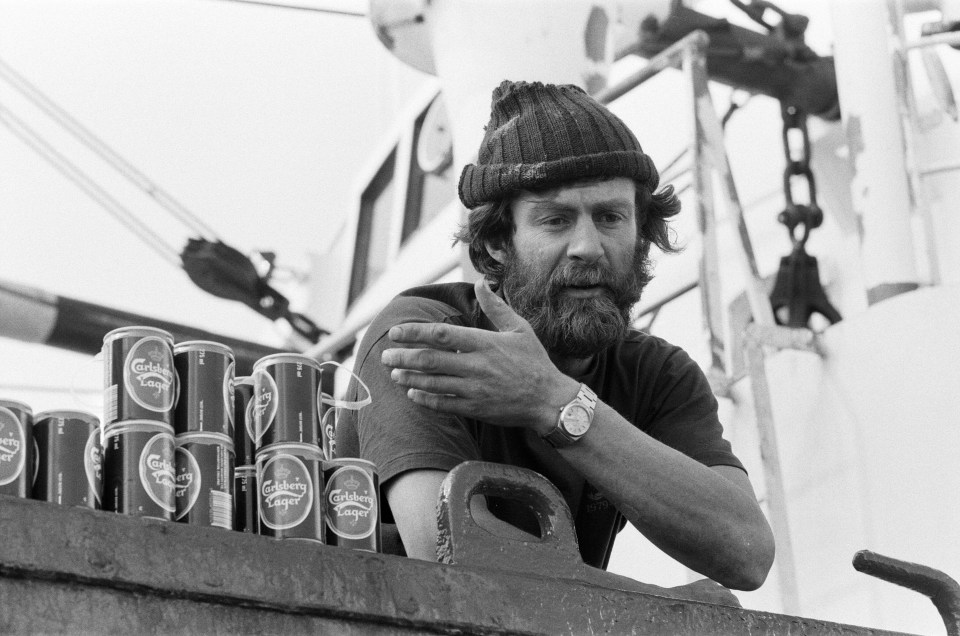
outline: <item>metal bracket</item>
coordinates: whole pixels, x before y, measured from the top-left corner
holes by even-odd
[[[655,586],[589,566],[583,562],[579,550],[572,515],[560,491],[549,480],[532,470],[490,462],[468,461],[456,466],[444,480],[438,504],[438,560],[443,563],[494,569],[586,583],[609,588],[734,607],[741,605],[732,592],[715,582],[705,579],[686,585],[670,588]],[[514,499],[528,506],[540,524],[540,539],[522,540],[498,536],[479,526],[471,514],[470,501],[476,495],[487,495]]]
[[[948,636],[960,636],[960,585],[945,573],[930,567],[896,559],[866,550],[855,553],[852,566],[858,571],[907,588],[916,591],[929,597],[940,614],[946,628]]]

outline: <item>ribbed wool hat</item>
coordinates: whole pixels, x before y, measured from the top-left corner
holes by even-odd
[[[505,80],[493,91],[491,119],[486,127],[476,163],[465,166],[461,174],[458,190],[461,201],[468,208],[499,199],[518,190],[548,188],[564,182],[593,177],[630,177],[654,191],[659,183],[659,175],[650,157],[644,153],[637,139],[622,120],[575,85],[555,85],[538,82],[514,82]]]

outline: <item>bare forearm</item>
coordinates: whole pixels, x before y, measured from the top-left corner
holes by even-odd
[[[592,484],[596,487],[652,542],[683,564],[729,587],[740,589],[754,589],[760,585],[768,572],[773,556],[773,537],[742,471],[734,468],[727,469],[743,476],[740,485],[718,472],[656,441],[637,429],[609,407],[600,403],[590,432],[577,443],[560,451],[564,458]]]

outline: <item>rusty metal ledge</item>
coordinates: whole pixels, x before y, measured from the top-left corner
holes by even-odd
[[[0,496],[0,632],[196,633],[245,632],[500,634],[703,634],[884,634],[877,630],[605,588],[589,584],[469,567],[444,565],[300,542],[283,541],[222,530],[201,528]]]

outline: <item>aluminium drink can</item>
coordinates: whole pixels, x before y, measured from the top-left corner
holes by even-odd
[[[255,466],[255,455],[256,449],[254,440],[255,434],[254,428],[253,401],[254,387],[251,379],[247,376],[237,376],[233,382],[234,418],[233,439],[237,466]]]
[[[103,509],[127,515],[154,518],[171,521],[176,510],[175,491],[176,480],[175,463],[175,442],[173,426],[152,420],[135,420],[114,423],[107,426],[104,433],[104,472]]]
[[[241,532],[260,534],[260,527],[258,505],[257,472],[256,464],[255,465],[237,466],[235,470],[234,486],[235,522],[234,529]]]
[[[102,453],[99,417],[88,412],[71,410],[56,410],[37,413],[33,426],[33,433],[37,448],[37,476],[33,485],[32,495],[34,499],[65,505],[100,509],[103,477]]]
[[[177,435],[175,439],[176,491],[176,520],[186,524],[217,527],[232,530],[234,525],[233,482],[234,463],[232,438],[224,434],[203,432],[192,432]]]
[[[215,342],[195,340],[178,343],[173,348],[173,360],[179,384],[179,389],[174,414],[174,428],[177,435],[194,432],[206,432],[232,436],[234,419],[233,383],[235,362],[233,352],[229,347]]]
[[[297,539],[324,543],[325,535],[322,500],[323,492],[322,450],[315,444],[288,443],[272,444],[260,450],[257,455],[258,506],[260,521],[260,534],[281,539]]]
[[[32,429],[33,417],[32,408],[25,403],[13,400],[0,399],[0,494],[9,495],[26,498],[30,497],[36,468],[35,463],[35,446]]]
[[[176,374],[173,361],[173,336],[164,330],[148,327],[122,327],[105,334],[102,351],[104,360],[104,427],[116,421],[151,420],[172,425],[176,398]]]
[[[318,445],[319,415],[318,409],[321,369],[317,361],[305,355],[280,353],[267,356],[255,362],[252,375],[254,383],[254,439],[258,449],[277,443],[297,443]]]
[[[256,457],[253,431],[254,419],[252,409],[254,404],[252,399],[254,392],[252,380],[249,376],[240,376],[235,378],[233,386],[234,408],[234,428],[233,435],[236,465],[234,475],[235,531],[259,534],[259,522]]]
[[[325,486],[324,509],[327,544],[373,552],[382,552],[379,512],[379,478],[375,465],[370,461],[354,458],[340,458],[322,462]]]

